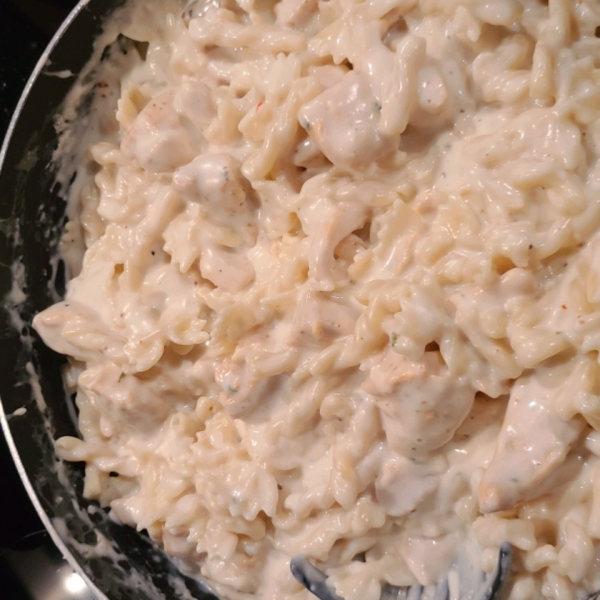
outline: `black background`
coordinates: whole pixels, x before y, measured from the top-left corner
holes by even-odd
[[[0,0],[0,140],[3,139],[12,115],[24,87],[42,52],[61,23],[76,4],[76,0]],[[28,535],[43,528],[26,493],[10,456],[6,442],[0,428],[0,596],[9,600],[20,600],[21,596],[12,579],[7,564],[2,558],[2,548],[17,548],[25,543]],[[2,359],[2,348],[0,348],[0,377],[4,376],[5,366]]]

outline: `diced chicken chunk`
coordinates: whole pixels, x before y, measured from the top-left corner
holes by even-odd
[[[405,456],[412,456],[417,452],[426,452],[440,447],[450,440],[471,409],[475,394],[472,388],[449,373],[441,358],[437,352],[426,352],[422,362],[416,364],[389,348],[384,354],[381,361],[371,368],[367,379],[363,384],[363,389],[375,397],[381,411],[382,423],[390,448]]]
[[[135,119],[123,136],[121,147],[123,154],[129,158],[136,158],[143,169],[153,173],[171,172],[190,161],[197,153],[197,148],[188,128],[182,123],[180,115],[172,105],[176,93],[172,90],[165,90],[151,100]]]
[[[246,194],[239,165],[232,156],[226,153],[203,154],[176,171],[173,177],[174,187],[188,199],[202,203],[207,209],[209,218],[226,224],[231,217],[247,211]]]
[[[203,134],[205,129],[209,124],[216,113],[210,90],[206,85],[190,77],[183,77],[181,85],[178,89],[174,99],[173,106],[177,112],[192,123],[198,133]]]
[[[335,165],[345,169],[363,169],[386,156],[398,147],[399,136],[384,136],[378,131],[379,114],[380,108],[366,78],[353,71],[346,74],[341,81],[301,108],[299,115],[300,124],[305,128],[327,158]]]
[[[246,231],[251,227],[253,218],[248,208],[244,183],[239,164],[230,154],[223,153],[201,155],[188,164],[178,169],[173,176],[173,185],[186,200],[199,203],[204,207],[206,218],[216,224],[225,226],[239,233]],[[200,268],[202,276],[218,287],[229,292],[240,292],[254,280],[255,272],[251,262],[245,255],[225,247],[207,243],[202,245]]]
[[[479,488],[479,501],[481,512],[488,513],[508,509],[523,501],[532,499],[545,492],[542,484],[563,462],[585,425],[583,418],[576,418],[566,422],[553,411],[553,399],[562,390],[574,387],[571,378],[562,379],[562,384],[556,387],[542,383],[534,374],[522,376],[512,389],[502,428],[497,440],[495,454],[485,472]]]

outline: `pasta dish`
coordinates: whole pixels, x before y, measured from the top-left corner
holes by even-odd
[[[70,197],[76,212],[61,241],[71,277],[65,299],[35,317],[35,327],[49,347],[70,357],[65,381],[77,394],[79,437],[59,438],[56,449],[65,460],[86,462],[85,496],[100,501],[120,523],[147,530],[172,555],[197,566],[215,586],[265,600],[313,598],[289,573],[290,556],[301,553],[326,573],[337,594],[346,600],[379,600],[382,585],[434,584],[467,547],[476,548],[480,570],[492,572],[502,541],[514,549],[509,600],[576,600],[600,589],[600,7],[596,0],[243,0],[133,1],[94,83],[89,137]]]

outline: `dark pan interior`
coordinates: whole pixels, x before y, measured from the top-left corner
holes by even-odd
[[[59,196],[50,159],[57,142],[53,121],[74,79],[45,75],[42,71],[32,85],[13,129],[0,175],[0,299],[0,396],[5,414],[10,415],[23,406],[27,412],[21,416],[10,416],[5,423],[5,431],[25,477],[39,502],[38,506],[48,518],[69,552],[98,590],[113,600],[187,597],[186,590],[195,599],[215,600],[195,580],[182,576],[159,548],[142,533],[116,524],[108,518],[106,512],[83,498],[83,465],[59,462],[54,451],[53,440],[63,435],[76,435],[76,429],[71,417],[60,373],[64,358],[47,349],[30,327],[32,316],[56,300],[55,291],[64,289],[64,270],[59,262],[52,260],[64,222],[65,203]],[[123,0],[90,0],[51,50],[51,70],[79,72],[92,55],[92,42],[101,30],[103,20]],[[11,306],[10,295],[16,263],[24,266],[24,278],[19,284],[26,296],[23,302]],[[38,380],[47,408],[41,411],[35,391]],[[26,370],[29,362],[35,373],[33,379]]]

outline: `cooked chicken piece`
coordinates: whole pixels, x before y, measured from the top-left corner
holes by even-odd
[[[369,375],[363,384],[363,389],[374,396],[381,410],[382,422],[388,443],[393,450],[405,456],[413,456],[419,452],[426,452],[440,447],[450,440],[458,427],[467,416],[472,406],[475,394],[474,389],[450,374],[438,352],[426,352],[421,363],[416,363],[397,353],[393,349],[389,349],[382,355],[382,360],[370,369]]]
[[[571,395],[578,392],[576,368],[570,377],[561,377],[557,372],[555,377],[542,382],[535,374],[523,375],[513,386],[501,431],[497,439],[494,457],[485,472],[479,488],[479,500],[480,510],[485,513],[509,509],[523,501],[532,499],[545,492],[541,485],[562,463],[585,426],[585,421],[581,416],[564,422],[552,408],[556,396],[568,390]]]
[[[193,125],[197,133],[203,134],[205,129],[210,123],[216,112],[210,88],[203,83],[196,80],[190,77],[183,76],[181,85],[174,97],[173,105],[175,109],[184,119],[188,119]]]
[[[346,169],[363,169],[394,151],[399,145],[399,136],[383,136],[378,129],[380,106],[373,94],[366,78],[353,71],[346,74],[341,81],[301,108],[299,115],[300,124],[305,128],[324,154],[334,165]]]
[[[197,144],[190,133],[190,128],[181,122],[181,117],[172,105],[176,94],[173,90],[165,90],[152,99],[134,120],[123,136],[121,147],[123,154],[129,158],[136,158],[143,169],[153,173],[171,172],[190,161],[198,152]]]
[[[232,156],[226,153],[204,154],[199,156],[191,162],[180,168],[174,173],[173,180],[174,187],[188,199],[199,202],[206,207],[209,219],[225,224],[235,215],[246,212],[247,208],[246,194],[239,164]]]
[[[252,217],[248,210],[244,183],[239,164],[229,153],[203,154],[188,164],[178,169],[173,176],[174,187],[189,201],[199,203],[204,207],[206,218],[216,224],[226,226],[238,233],[245,231],[251,225]],[[253,265],[245,255],[225,247],[211,244],[207,241],[202,246],[200,262],[201,275],[223,290],[235,293],[244,289],[254,280],[255,274]]]

